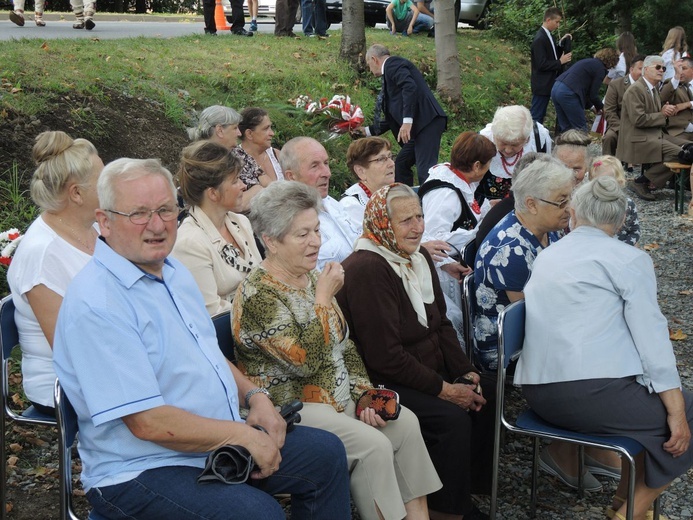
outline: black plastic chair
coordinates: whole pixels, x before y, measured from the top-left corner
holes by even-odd
[[[545,421],[529,408],[519,415],[514,424],[505,417],[504,398],[506,370],[510,362],[519,358],[524,343],[525,329],[525,300],[519,300],[506,307],[498,316],[498,370],[496,404],[496,429],[494,443],[493,473],[490,515],[491,520],[495,519],[497,507],[498,477],[500,450],[501,425],[511,431],[533,437],[533,457],[530,514],[532,518],[536,516],[538,463],[539,455],[539,442],[541,438],[572,443],[579,446],[579,493],[582,497],[582,475],[584,471],[584,447],[592,447],[616,451],[630,463],[629,490],[627,500],[627,520],[633,520],[633,502],[635,483],[635,464],[634,457],[643,450],[643,446],[631,438],[581,434],[560,428]],[[659,497],[654,504],[654,518],[659,518]]]
[[[6,419],[19,423],[52,426],[57,426],[55,417],[38,412],[32,405],[19,413],[10,407],[11,398],[8,378],[9,374],[8,365],[8,360],[14,348],[19,346],[19,336],[14,317],[15,311],[15,306],[11,295],[0,300],[0,344],[2,352],[2,387],[3,411],[0,420],[1,443],[0,450],[0,518],[5,518],[6,487],[7,479],[5,437]]]
[[[474,329],[474,320],[476,313],[476,301],[474,291],[474,273],[472,272],[466,276],[462,284],[463,300],[463,312],[465,331],[465,339],[467,356],[473,364],[474,362],[474,348],[475,344]]]

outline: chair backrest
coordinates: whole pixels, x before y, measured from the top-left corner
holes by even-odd
[[[233,363],[235,363],[234,341],[231,324],[231,315],[230,311],[224,311],[211,317],[215,327],[218,344],[220,349],[226,358]]]
[[[474,320],[476,313],[476,302],[474,290],[474,273],[472,272],[465,277],[462,288],[463,294],[463,311],[465,334],[466,349],[468,358],[473,362],[474,348],[475,343],[474,334]]]
[[[60,485],[60,520],[80,520],[74,512],[72,498],[72,447],[78,431],[78,422],[76,413],[60,385],[57,379],[54,389],[54,400],[58,425],[58,434]]]
[[[19,344],[19,336],[14,317],[15,307],[11,294],[0,300],[0,344],[2,347],[2,360],[8,359],[13,348]]]
[[[496,407],[496,424],[502,424],[507,428],[514,429],[505,417],[504,395],[506,372],[510,362],[518,358],[523,348],[525,331],[525,302],[524,298],[507,306],[500,313],[498,317],[498,363]]]
[[[473,269],[477,252],[476,240],[473,239],[467,243],[464,248],[463,253],[463,260],[469,267]]]

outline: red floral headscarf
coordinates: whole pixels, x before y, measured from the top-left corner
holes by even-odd
[[[382,246],[401,257],[409,259],[410,255],[402,250],[397,243],[394,232],[391,225],[391,221],[387,211],[387,196],[390,190],[394,187],[403,184],[399,183],[394,183],[383,187],[372,194],[366,206],[364,216],[362,237],[370,240],[376,244]]]

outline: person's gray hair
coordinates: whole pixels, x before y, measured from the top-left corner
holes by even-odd
[[[226,126],[234,124],[239,124],[241,121],[241,115],[232,108],[220,105],[213,105],[203,110],[199,116],[197,125],[187,129],[189,138],[193,141],[210,138],[214,131],[214,129],[217,125]]]
[[[526,198],[543,199],[548,199],[551,193],[568,185],[572,186],[573,182],[573,171],[555,159],[551,161],[535,161],[525,168],[520,176],[514,178],[511,189],[513,193],[515,201],[515,211],[521,213],[527,211]]]
[[[587,133],[576,129],[571,129],[559,135],[556,139],[556,144],[552,151],[553,157],[558,157],[561,152],[580,152],[584,153],[585,159],[586,168],[591,158],[591,153],[589,146],[591,143],[591,138]]]
[[[371,57],[381,58],[385,56],[390,56],[390,52],[388,48],[383,45],[379,44],[374,44],[367,50],[365,58],[367,62]]]
[[[100,208],[106,210],[112,210],[116,208],[116,183],[124,181],[131,180],[150,175],[160,175],[165,178],[171,190],[174,200],[177,198],[177,192],[174,184],[172,175],[169,170],[162,166],[158,159],[143,159],[121,158],[111,162],[104,167],[99,177],[97,185],[97,191]],[[110,218],[114,218],[112,214]]]
[[[311,141],[320,144],[318,141],[311,137],[303,136],[293,138],[286,143],[285,143],[281,150],[279,160],[281,168],[285,173],[288,169],[295,173],[299,170],[301,158],[299,152],[300,147],[303,143]]]
[[[392,201],[399,198],[414,198],[419,201],[418,195],[414,192],[412,188],[404,184],[398,183],[390,188],[386,197],[386,209],[389,218],[392,215],[391,206]]]
[[[296,216],[304,210],[313,209],[319,213],[322,208],[320,193],[314,188],[297,181],[282,181],[271,183],[251,200],[249,217],[254,233],[266,247],[263,235],[281,242],[289,231]]]
[[[513,171],[512,182],[514,183],[529,165],[535,162],[550,163],[554,163],[560,165],[564,165],[561,161],[548,154],[539,152],[529,152],[523,155],[518,161]]]
[[[98,152],[92,143],[85,139],[73,139],[63,131],[46,131],[38,135],[32,150],[32,157],[37,166],[30,183],[30,195],[35,204],[45,211],[58,211],[64,208],[67,201],[66,190],[68,182],[73,181],[83,187],[87,185],[91,177],[93,169],[93,157],[98,156]]]
[[[526,107],[518,105],[501,107],[496,110],[492,123],[492,130],[494,138],[502,139],[502,141],[512,143],[527,139],[532,132],[533,124],[531,113]]]
[[[643,64],[643,68],[645,68],[653,66],[657,64],[663,64],[664,62],[662,57],[657,55],[649,55],[644,59]]]
[[[627,197],[616,179],[612,177],[603,176],[596,178],[589,182],[585,183],[577,189],[573,195],[571,204],[578,224],[586,224],[594,227],[611,226],[616,232],[623,225],[627,208]]]

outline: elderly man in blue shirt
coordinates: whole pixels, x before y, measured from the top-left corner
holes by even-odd
[[[155,160],[118,159],[103,169],[97,187],[101,209],[95,211],[101,232],[93,258],[75,278],[64,299],[56,327],[54,363],[59,380],[77,412],[80,432],[79,449],[83,464],[82,480],[88,499],[98,513],[109,518],[116,514],[132,518],[284,519],[284,513],[271,494],[288,493],[292,494],[292,516],[299,518],[350,519],[348,475],[344,448],[338,438],[324,431],[300,427],[286,436],[286,424],[273,406],[268,393],[257,388],[224,358],[218,347],[214,328],[193,277],[178,261],[168,257],[176,237],[176,193],[170,173]],[[201,484],[196,481],[210,452],[224,445],[242,445],[252,454],[257,466],[248,483],[230,486],[220,481]],[[250,408],[246,421],[240,418],[239,406]],[[260,425],[263,431],[249,425]]]

